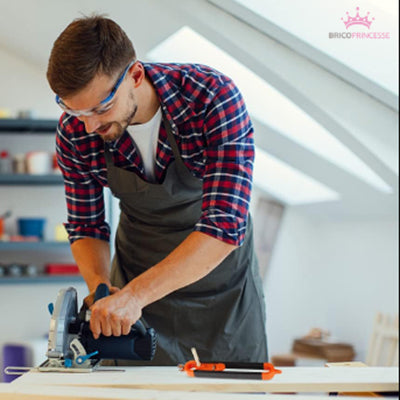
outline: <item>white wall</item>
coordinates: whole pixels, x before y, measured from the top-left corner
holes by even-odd
[[[0,109],[8,109],[14,117],[20,111],[31,110],[37,118],[57,118],[60,114],[58,107],[54,100],[54,95],[48,85],[46,78],[46,71],[12,54],[0,46]]]
[[[266,279],[265,288],[267,301],[269,346],[271,355],[289,352],[293,339],[307,334],[312,327],[327,329],[335,338],[354,344],[358,360],[364,361],[376,311],[398,313],[398,218],[378,220],[374,219],[326,221],[313,219],[296,209],[288,209],[285,215]]]

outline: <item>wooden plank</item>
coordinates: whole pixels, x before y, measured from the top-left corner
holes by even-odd
[[[267,394],[219,393],[172,391],[139,390],[107,388],[79,388],[67,386],[61,386],[22,384],[17,384],[0,384],[0,400],[99,400],[103,399],[116,400],[202,400],[244,400],[271,399],[271,395]],[[293,394],[273,394],[273,400],[310,400],[310,396]],[[328,395],[313,395],[312,400],[326,400]],[[345,400],[360,400],[360,397],[348,396]]]
[[[362,362],[353,361],[351,362],[345,362],[327,363],[326,366],[329,367],[350,367],[348,368],[362,367],[369,368],[366,364]],[[372,392],[362,392],[358,393],[356,392],[350,393],[355,396],[374,397],[382,397],[380,394]],[[350,394],[347,392],[339,392],[338,391],[337,396],[347,396]]]
[[[147,390],[229,392],[272,392],[276,393],[301,392],[383,392],[387,391],[394,392],[399,390],[398,367],[381,367],[355,368],[339,367],[335,368],[315,367],[281,367],[282,374],[276,375],[271,381],[262,381],[198,378],[189,377],[175,367],[125,367],[122,372],[120,367],[109,367],[104,371],[99,370],[90,374],[64,373],[48,373],[30,372],[19,378],[15,382],[21,384],[61,385],[87,387],[120,388]]]

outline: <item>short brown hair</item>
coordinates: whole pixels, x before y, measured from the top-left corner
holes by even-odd
[[[66,27],[54,43],[49,60],[47,72],[47,78],[52,90],[62,98],[72,95],[85,87],[99,72],[111,76],[126,67],[136,56],[132,43],[126,34],[117,23],[101,15],[94,15],[76,19]]]

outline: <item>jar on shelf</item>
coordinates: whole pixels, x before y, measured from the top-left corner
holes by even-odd
[[[11,277],[21,277],[23,274],[23,268],[20,264],[16,263],[12,263],[7,265],[7,275]]]
[[[8,151],[4,150],[3,150],[1,151],[0,152],[0,174],[8,174],[12,172],[12,163],[11,158]]]
[[[27,172],[26,165],[26,161],[25,154],[21,154],[15,154],[13,158],[12,164],[13,168],[12,168],[14,173],[19,174],[24,174]]]

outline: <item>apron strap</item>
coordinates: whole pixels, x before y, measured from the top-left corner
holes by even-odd
[[[163,112],[163,119],[162,119],[165,130],[166,128],[168,140],[169,142],[174,155],[175,160],[179,160],[183,162],[182,158],[181,157],[180,152],[173,133],[172,127],[166,115]]]

